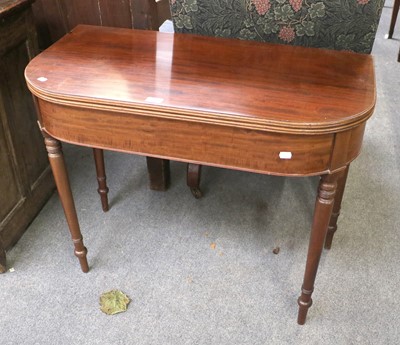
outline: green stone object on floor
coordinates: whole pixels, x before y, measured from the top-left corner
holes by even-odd
[[[103,293],[100,297],[100,310],[105,313],[109,315],[113,315],[118,313],[125,312],[130,301],[129,297],[119,290],[113,290]]]

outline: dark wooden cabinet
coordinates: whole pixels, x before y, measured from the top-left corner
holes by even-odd
[[[39,37],[39,45],[41,49],[45,49],[79,24],[97,25],[104,26],[128,28],[158,30],[159,27],[165,20],[170,18],[169,0],[163,0],[157,1],[153,0],[49,0],[37,0],[33,5],[34,15]]]
[[[10,248],[18,240],[54,190],[54,184],[43,143],[43,139],[37,125],[36,115],[31,95],[26,86],[24,78],[24,70],[29,61],[37,52],[36,35],[31,8],[32,1],[26,0],[8,0],[0,2],[0,176],[1,180],[0,187],[0,271],[5,271],[5,249]]]

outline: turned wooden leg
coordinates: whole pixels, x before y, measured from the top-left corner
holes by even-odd
[[[6,253],[1,241],[0,239],[0,273],[4,273],[6,270]]]
[[[202,193],[199,186],[200,185],[201,171],[201,165],[189,163],[187,165],[187,185],[190,189],[193,196],[197,199],[201,198],[202,197]]]
[[[333,237],[337,229],[337,224],[338,218],[340,214],[341,205],[344,193],[347,178],[349,169],[349,165],[341,172],[338,178],[337,185],[337,189],[335,197],[333,209],[329,224],[328,229],[327,235],[325,241],[325,249],[331,249]]]
[[[150,183],[150,189],[158,191],[165,191],[168,189],[170,182],[170,173],[169,160],[162,159],[150,157],[146,157],[149,177]]]
[[[400,62],[400,50],[399,48],[398,58],[398,62]]]
[[[108,195],[109,188],[107,187],[106,180],[105,168],[104,159],[104,154],[102,149],[98,149],[94,148],[93,150],[95,162],[96,170],[98,185],[98,190],[97,190],[100,196],[103,211],[106,212],[109,210],[108,197],[107,193]]]
[[[394,31],[396,23],[399,10],[400,6],[400,0],[395,0],[393,8],[389,31],[388,38],[392,38]]]
[[[50,163],[59,195],[64,211],[71,235],[74,246],[74,253],[78,258],[83,272],[88,272],[89,268],[86,256],[87,254],[87,250],[84,245],[82,235],[80,229],[74,202],[70,186],[60,141],[53,138],[46,133],[42,132],[45,139],[45,143]]]
[[[312,304],[312,300],[311,296],[314,288],[314,284],[323,247],[324,242],[326,235],[329,222],[333,207],[337,183],[338,174],[331,174],[322,176],[319,184],[314,213],[313,223],[311,232],[308,252],[306,266],[302,288],[302,293],[298,300],[299,309],[298,316],[298,324],[303,325],[305,322],[308,310]]]

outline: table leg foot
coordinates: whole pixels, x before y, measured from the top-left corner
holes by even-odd
[[[304,277],[301,295],[298,300],[299,309],[298,318],[298,324],[302,325],[305,323],[308,310],[312,304],[312,293],[314,289],[314,284],[323,247],[333,207],[337,185],[338,173],[334,174],[322,176],[319,184],[314,213],[313,223],[310,238]]]
[[[89,267],[87,259],[87,249],[84,245],[83,243],[83,239],[82,237],[79,239],[73,239],[73,241],[75,248],[74,253],[77,258],[78,258],[81,268],[81,270],[85,273],[89,272]]]
[[[349,168],[349,164],[345,170],[339,173],[337,184],[337,190],[335,196],[334,204],[332,213],[329,224],[328,229],[327,235],[325,241],[325,249],[331,249],[333,237],[337,229],[337,224],[338,218],[340,214],[341,205],[343,197],[347,179]]]
[[[150,183],[150,189],[158,191],[166,191],[170,184],[170,169],[169,160],[150,157],[146,157],[148,171]]]
[[[104,161],[104,154],[102,149],[98,149],[94,148],[93,150],[96,170],[97,179],[98,183],[98,188],[97,190],[100,196],[103,211],[106,212],[109,210],[108,195],[109,189],[106,182],[105,166]]]
[[[298,299],[298,303],[299,307],[298,317],[297,321],[299,325],[304,325],[306,320],[308,310],[311,306],[312,305],[312,301],[311,294],[312,296],[312,291],[308,291],[302,288],[302,295],[306,295],[310,297],[309,298],[304,298],[303,296],[303,300],[300,296]],[[305,299],[307,299],[307,301],[302,301]]]
[[[187,185],[190,189],[193,196],[197,199],[201,198],[202,197],[202,193],[200,189],[201,169],[201,165],[197,164],[188,163],[187,166]]]
[[[44,137],[46,148],[60,199],[62,204],[74,246],[74,254],[78,257],[82,271],[86,273],[89,269],[86,254],[87,254],[87,250],[83,243],[82,235],[80,229],[74,202],[64,159],[60,141],[53,138],[45,132],[42,131]]]

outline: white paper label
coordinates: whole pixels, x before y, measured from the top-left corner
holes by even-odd
[[[292,157],[292,153],[290,152],[280,152],[279,155],[280,159],[291,159]]]
[[[146,102],[159,104],[163,102],[164,100],[163,98],[153,97],[147,97],[145,100]]]

